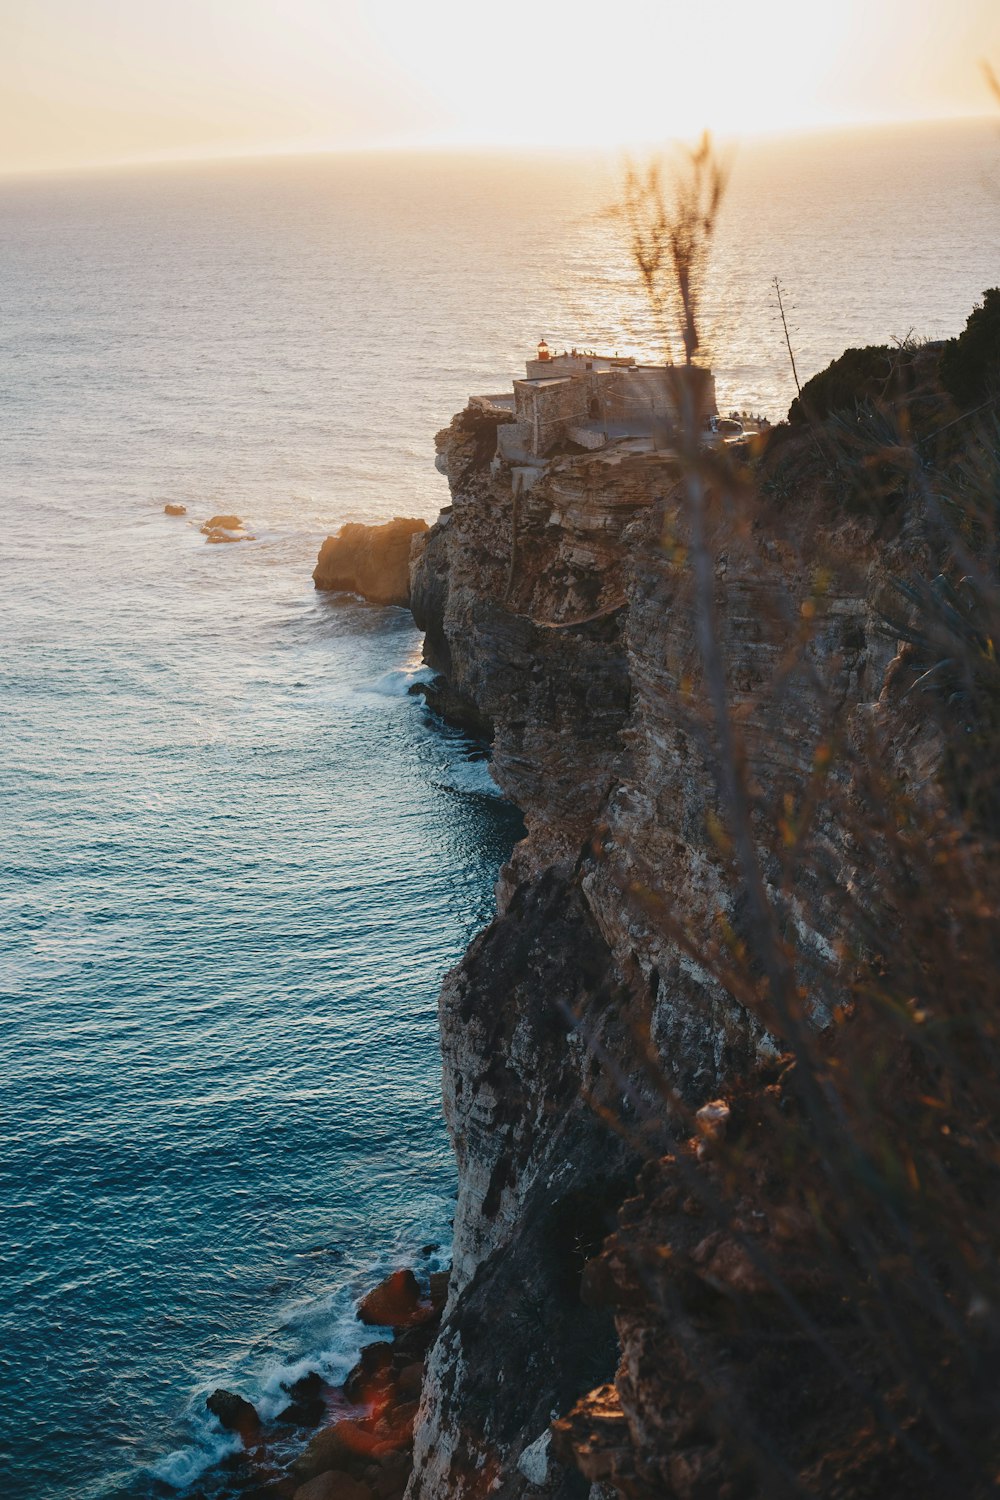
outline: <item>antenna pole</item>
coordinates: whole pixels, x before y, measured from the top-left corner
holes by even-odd
[[[798,396],[801,397],[801,387],[796,366],[783,304],[782,293],[779,278],[775,276],[773,281],[783,328],[785,340],[789,355],[794,380]]]

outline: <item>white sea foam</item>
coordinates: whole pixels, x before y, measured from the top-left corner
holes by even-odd
[[[179,1491],[187,1489],[209,1469],[241,1448],[239,1436],[221,1431],[214,1419],[206,1417],[204,1421],[197,1419],[195,1440],[188,1446],[175,1450],[150,1467],[149,1474]]]
[[[493,778],[486,759],[469,760],[465,759],[456,759],[441,770],[433,779],[434,784],[445,789],[464,794],[501,799],[503,795]]]
[[[414,684],[431,681],[435,674],[430,668],[422,666],[414,669],[406,668],[395,669],[386,672],[372,682],[363,684],[358,687],[357,692],[374,694],[381,697],[398,698],[407,696]]]
[[[381,1330],[367,1327],[358,1323],[353,1296],[349,1306],[341,1308],[320,1349],[292,1361],[270,1360],[262,1369],[255,1404],[263,1422],[272,1421],[288,1404],[288,1389],[299,1380],[315,1371],[330,1385],[340,1385],[357,1360],[362,1343],[377,1341],[383,1335]]]
[[[427,1276],[450,1265],[451,1243],[445,1240],[418,1258],[414,1253],[413,1230],[428,1243],[441,1231],[430,1202],[428,1218],[413,1226],[391,1251],[354,1270],[348,1281],[326,1296],[285,1307],[282,1321],[286,1328],[316,1325],[317,1347],[293,1360],[268,1359],[254,1375],[246,1369],[220,1370],[217,1383],[242,1391],[252,1401],[264,1423],[272,1422],[288,1405],[288,1390],[299,1380],[315,1371],[330,1385],[340,1385],[357,1360],[362,1345],[392,1337],[389,1331],[360,1324],[356,1310],[361,1296],[401,1264],[410,1263],[426,1287]],[[189,1418],[191,1443],[168,1454],[147,1471],[180,1493],[189,1489],[227,1456],[240,1450],[240,1441],[236,1436],[222,1432],[215,1418],[204,1408],[205,1389],[193,1396]]]

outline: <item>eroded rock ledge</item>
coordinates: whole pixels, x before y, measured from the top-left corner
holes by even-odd
[[[708,829],[716,806],[715,787],[676,709],[679,691],[697,697],[702,679],[684,558],[686,529],[676,470],[665,453],[606,452],[552,457],[528,492],[496,454],[496,420],[472,405],[438,436],[439,465],[449,478],[452,506],[414,543],[410,595],[427,656],[454,699],[494,727],[493,775],[524,814],[528,833],[500,877],[497,917],[445,981],[440,1001],[445,1106],[461,1172],[449,1300],[424,1386],[408,1500],[620,1494],[636,1467],[626,1452],[638,1432],[664,1429],[642,1413],[667,1393],[636,1388],[647,1325],[619,1316],[617,1345],[604,1296],[588,1295],[588,1267],[635,1182],[639,1158],[665,1159],[668,1148],[638,1052],[650,1043],[669,1087],[696,1106],[768,1052],[767,1038],[675,941],[679,925],[694,933],[721,910],[739,925]],[[800,607],[814,595],[817,558],[824,568],[824,620],[810,649],[857,715],[875,714],[895,647],[879,627],[880,600],[894,555],[913,544],[899,532],[889,541],[864,519],[832,515],[805,497],[794,513],[755,513],[713,538],[719,618],[735,709],[741,715],[757,773],[774,793],[808,768],[819,726],[809,678],[783,683],[780,715],[771,688]],[[628,1494],[700,1494],[667,1466],[628,1490]],[[590,1420],[612,1457],[581,1459],[580,1424]],[[583,1398],[582,1416],[550,1444],[550,1422]]]

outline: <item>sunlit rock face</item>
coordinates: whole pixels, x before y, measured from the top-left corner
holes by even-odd
[[[427,523],[420,519],[396,518],[378,527],[347,522],[337,535],[327,538],[322,545],[313,577],[316,589],[356,593],[373,603],[405,606],[409,604],[409,566],[411,542],[416,535],[427,530]]]
[[[668,455],[620,449],[551,457],[526,483],[496,452],[496,426],[471,407],[438,436],[438,465],[449,478],[453,505],[415,546],[410,591],[429,663],[448,678],[449,691],[494,726],[493,775],[524,814],[528,833],[500,877],[497,918],[445,981],[440,1002],[445,1108],[460,1168],[449,1303],[424,1387],[409,1500],[588,1494],[588,1484],[543,1442],[551,1417],[615,1376],[617,1353],[604,1315],[581,1300],[581,1273],[633,1182],[640,1157],[667,1150],[663,1098],[653,1104],[636,1048],[650,1040],[666,1083],[697,1106],[768,1047],[766,1036],[677,942],[678,929],[707,942],[721,911],[738,931],[742,915],[709,830],[720,802],[707,755],[711,734],[697,633],[682,483]],[[858,722],[874,716],[894,649],[878,622],[886,570],[906,539],[877,540],[871,525],[839,516],[805,492],[793,511],[720,516],[709,540],[728,689],[762,793],[775,800],[807,770],[823,725],[812,670],[782,670],[823,559],[823,621],[806,653]],[[643,1329],[619,1324],[619,1337],[641,1339]]]

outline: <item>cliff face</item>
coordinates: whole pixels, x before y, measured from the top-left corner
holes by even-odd
[[[643,1155],[662,1156],[664,1107],[646,1107],[658,1087],[698,1106],[732,1076],[769,1052],[768,1037],[688,954],[692,943],[709,942],[721,914],[738,932],[742,915],[711,832],[717,803],[687,555],[689,541],[678,477],[666,455],[623,450],[554,458],[525,493],[495,454],[495,426],[471,407],[438,437],[439,463],[449,478],[453,505],[414,547],[410,594],[429,660],[447,679],[441,703],[493,725],[493,775],[524,814],[528,832],[499,881],[497,918],[445,981],[440,1002],[446,1112],[461,1173],[449,1302],[424,1389],[409,1500],[486,1495],[587,1495],[590,1483],[550,1457],[549,1421],[615,1373],[618,1346],[600,1297],[580,1295],[583,1270],[611,1228]],[[715,572],[715,603],[731,699],[760,788],[775,803],[809,771],[831,702],[814,687],[820,667],[838,708],[858,727],[876,720],[894,647],[878,627],[887,571],[908,540],[876,541],[871,526],[802,505],[797,514],[720,515],[709,541]],[[642,1327],[620,1321],[625,1374],[641,1365]],[[809,643],[795,667],[787,656],[803,620],[811,621]],[[616,1433],[625,1421],[617,1393],[605,1415]],[[663,1076],[659,1085],[643,1061],[651,1052]]]

